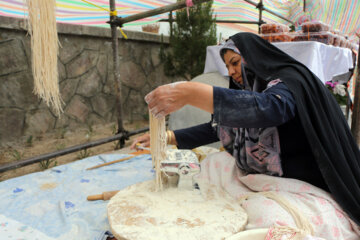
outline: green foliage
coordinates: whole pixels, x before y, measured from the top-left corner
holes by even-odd
[[[147,112],[142,115],[144,120],[149,121],[149,113]]]
[[[80,151],[77,156],[79,158],[77,159],[82,159],[90,156],[92,153],[91,151],[87,149],[84,149]]]
[[[347,105],[348,99],[348,95],[346,90],[346,86],[344,84],[340,84],[336,82],[334,83],[328,81],[324,83],[327,88],[332,94],[336,100],[339,105]]]
[[[113,135],[117,134],[117,128],[116,124],[112,124],[114,125],[111,125],[111,131]]]
[[[90,141],[92,136],[94,135],[94,130],[92,125],[90,124],[87,125],[86,136],[85,136],[88,142],[89,141]]]
[[[114,141],[113,144],[113,149],[115,150],[119,150],[120,149],[120,145],[121,145],[120,141]]]
[[[64,139],[65,138],[66,130],[67,132],[66,128],[61,128],[57,129],[56,133],[56,137],[59,139]]]
[[[114,124],[112,125],[111,126],[112,134],[115,135],[118,133],[117,126],[118,125]],[[113,149],[116,150],[120,149],[120,141],[114,141],[113,144]]]
[[[206,55],[206,47],[210,45],[214,45],[217,43],[216,34],[216,27],[215,18],[212,17],[213,12],[211,8],[213,1],[195,5],[189,9],[189,15],[188,17],[186,8],[176,12],[176,23],[173,29],[173,33],[170,39],[170,48],[167,52],[162,48],[159,56],[164,63],[164,70],[166,75],[171,76],[179,76],[184,77],[189,80],[203,73]]]
[[[41,168],[44,170],[48,169],[48,168],[57,166],[57,162],[56,159],[50,159],[42,161],[39,163]],[[53,163],[53,166],[50,165]]]
[[[63,149],[65,149],[66,146],[65,143],[61,143],[56,146],[57,151],[59,151]]]
[[[26,142],[26,146],[31,147],[33,144],[33,136],[31,135],[27,138]]]
[[[11,153],[12,158],[16,161],[18,161],[22,159],[24,155],[24,153],[22,153],[16,150],[15,150],[12,152]]]
[[[347,105],[348,97],[346,96],[342,96],[338,94],[336,94],[332,92],[332,93],[339,105]]]

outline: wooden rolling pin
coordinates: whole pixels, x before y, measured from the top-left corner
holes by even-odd
[[[86,169],[87,170],[95,169],[103,166],[109,165],[115,163],[124,161],[132,158],[139,155],[145,154],[149,154],[150,152],[151,151],[144,149],[142,149],[137,151],[129,154],[133,155],[131,156],[120,159],[105,163],[94,166]]]
[[[102,200],[110,200],[111,198],[112,197],[118,192],[120,191],[106,191],[108,192],[104,192],[101,194],[95,195],[91,195],[87,197],[88,202],[89,201]]]

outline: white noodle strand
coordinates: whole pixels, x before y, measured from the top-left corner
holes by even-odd
[[[163,175],[161,172],[160,166],[161,162],[165,160],[166,158],[166,134],[165,117],[163,117],[159,119],[155,118],[151,112],[149,112],[150,127],[150,151],[151,151],[153,167],[155,167],[156,174],[155,181],[156,191],[163,190],[163,178],[162,180]]]
[[[58,80],[58,69],[57,65],[58,47],[58,37],[56,23],[56,17],[55,13],[56,7],[56,0],[25,0],[28,10],[28,31],[31,37],[32,69],[34,80],[34,93],[44,100],[49,107],[52,106],[57,116],[59,116],[63,111],[62,106],[63,102],[60,95]]]

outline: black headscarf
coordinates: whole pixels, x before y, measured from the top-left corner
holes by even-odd
[[[279,78],[285,83],[292,93],[295,99],[298,112],[304,131],[320,170],[331,193],[335,199],[344,210],[356,224],[360,225],[360,153],[359,148],[352,135],[346,120],[337,102],[330,92],[324,85],[307,67],[262,38],[252,33],[239,33],[230,37],[240,51],[246,62],[249,69],[259,77],[267,81]]]

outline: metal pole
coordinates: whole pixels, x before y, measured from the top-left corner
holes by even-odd
[[[186,0],[179,2],[151,10],[141,13],[130,16],[124,18],[118,17],[111,19],[111,23],[116,25],[121,26],[126,23],[142,19],[148,17],[161,14],[164,13],[174,10],[180,9],[186,7]],[[211,0],[193,0],[193,4],[198,4],[206,2],[208,2]]]
[[[229,20],[215,20],[216,23],[233,23],[248,24],[259,24],[263,22],[261,21],[262,22],[254,21],[239,21],[233,20],[235,21]]]
[[[270,10],[265,7],[263,7],[263,10],[272,14],[275,16],[276,16],[294,25],[294,22],[293,22],[278,14]],[[255,6],[259,5],[258,4],[250,0],[243,0]]]
[[[360,144],[360,120],[359,122],[360,116],[360,35],[358,35],[359,39],[358,53],[357,66],[357,75],[355,78],[355,83],[354,102],[352,114],[352,119],[351,130],[357,144]]]
[[[349,114],[350,110],[351,102],[350,94],[347,88],[346,87],[347,102],[346,104],[345,117],[348,122],[349,119]]]
[[[172,38],[173,26],[173,20],[172,11],[170,11],[169,16],[169,20],[168,18],[169,23],[170,27],[169,25],[170,29],[170,40]]]
[[[93,147],[110,142],[123,139],[126,139],[131,136],[141,133],[143,133],[149,130],[149,128],[143,128],[138,130],[137,130],[127,133],[120,133],[116,135],[106,138],[101,139],[91,142],[74,146],[54,152],[41,155],[27,159],[19,161],[9,163],[1,165],[0,168],[0,173],[9,170],[13,169],[32,164],[64,155],[85,149]]]
[[[248,24],[260,24],[261,22],[261,24],[264,22],[252,21],[246,21],[230,20],[215,20],[216,23],[233,23]],[[160,22],[169,22],[169,19],[162,19],[160,20],[158,21]]]
[[[264,1],[260,0],[258,5],[257,6],[258,10],[259,8],[259,22],[260,24],[258,26],[258,32],[260,35],[261,31],[261,28],[260,28],[262,20],[262,12],[264,8],[263,2]]]
[[[117,122],[118,128],[117,133],[122,133],[125,131],[123,127],[123,115],[122,111],[121,90],[121,83],[119,67],[118,45],[118,34],[117,25],[111,23],[111,22],[118,17],[114,14],[110,14],[110,20],[112,37],[113,60],[114,74],[114,79],[116,96],[117,118]],[[110,11],[112,12],[116,11],[115,0],[110,0]],[[120,140],[120,147],[124,146],[125,142],[124,140]]]

